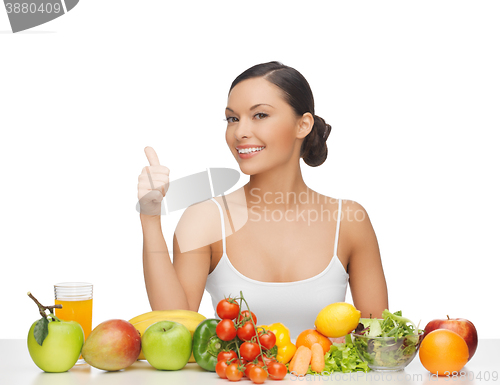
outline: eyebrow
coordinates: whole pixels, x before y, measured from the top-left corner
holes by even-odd
[[[266,105],[271,107],[274,108],[274,107],[268,104],[262,103],[258,103],[260,104],[257,104],[251,107],[250,110],[252,110],[262,105]],[[234,113],[234,112],[231,108],[227,107],[226,106],[226,110],[228,110]]]

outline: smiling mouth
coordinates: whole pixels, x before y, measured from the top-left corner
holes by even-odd
[[[238,154],[247,154],[261,151],[266,147],[264,146],[260,147],[252,148],[238,149],[237,150]]]

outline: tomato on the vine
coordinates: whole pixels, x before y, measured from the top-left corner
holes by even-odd
[[[249,372],[252,367],[256,365],[255,364],[251,362],[249,362],[245,364],[245,371],[244,373],[246,377],[249,377]]]
[[[275,346],[276,342],[276,338],[275,334],[271,331],[267,331],[259,334],[259,340],[261,344],[264,348],[269,350]]]
[[[237,359],[237,354],[234,350],[230,350],[228,351],[222,351],[218,353],[217,357],[217,361],[221,361],[221,360],[225,361],[229,361],[232,359]]]
[[[264,367],[264,363],[263,362],[259,360],[256,364],[255,361],[251,361],[247,363],[244,365],[246,369],[245,372],[245,376],[248,377],[250,368],[254,366]]]
[[[239,366],[238,363],[232,363],[226,368],[226,372],[225,373],[228,380],[233,381],[239,381],[243,376],[243,372],[239,370]]]
[[[261,367],[257,365],[256,365],[249,370],[249,374],[248,376],[250,380],[257,384],[261,384],[264,383],[268,376],[266,370]]]
[[[264,362],[266,366],[269,365],[270,362],[276,361],[274,357],[268,357],[264,352],[263,354],[258,356],[258,362],[264,364]]]
[[[235,338],[237,334],[237,332],[234,324],[232,320],[227,319],[223,319],[217,324],[216,329],[216,333],[219,338],[224,341],[229,341]]]
[[[237,302],[233,299],[229,297],[224,299],[219,302],[216,308],[216,311],[218,315],[221,319],[228,319],[233,320],[238,316],[239,310],[239,306]]]
[[[215,370],[219,377],[224,379],[227,378],[226,373],[226,369],[228,366],[228,365],[225,360],[219,360],[215,367]]]
[[[268,374],[269,372],[269,377],[275,380],[279,380],[283,379],[286,375],[287,374],[287,370],[286,366],[282,363],[277,361],[272,361],[268,363],[267,362]]]
[[[241,357],[242,357],[248,361],[253,361],[260,353],[260,349],[258,344],[256,343],[249,342],[245,342],[241,344],[240,349],[240,353]]]
[[[250,319],[250,312],[247,310],[243,311],[242,311],[238,317],[238,318],[237,322],[240,323],[245,317],[249,317],[247,318]],[[257,325],[257,318],[253,312],[251,312],[251,318],[252,318],[255,325]]]
[[[254,326],[251,321],[246,321],[242,326],[237,329],[237,337],[244,341],[248,341],[257,334],[256,333]]]

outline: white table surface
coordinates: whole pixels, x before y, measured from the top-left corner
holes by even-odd
[[[75,366],[67,372],[61,373],[46,373],[40,370],[31,359],[27,347],[26,340],[18,339],[0,339],[0,385],[22,385],[26,384],[47,385],[80,385],[89,383],[103,385],[155,385],[212,384],[227,385],[232,383],[226,379],[220,379],[215,372],[208,372],[204,370],[195,363],[189,363],[183,369],[176,371],[160,371],[155,369],[146,361],[138,361],[126,369],[116,372],[107,372],[92,367],[87,364]],[[366,384],[376,382],[416,385],[449,384],[500,385],[500,339],[480,340],[476,353],[469,363],[462,369],[465,376],[461,378],[441,377],[431,377],[429,372],[423,367],[417,355],[413,361],[402,371],[387,373],[372,372],[339,373],[329,376],[309,376],[298,378],[289,374],[283,381],[279,382],[268,379],[264,384],[319,383],[332,381],[346,383],[355,382],[361,384]],[[247,384],[253,384],[244,376],[240,383]],[[497,380],[493,379],[496,372]]]

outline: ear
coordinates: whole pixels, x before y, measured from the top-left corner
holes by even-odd
[[[309,112],[307,112],[299,119],[298,124],[297,138],[301,139],[306,137],[311,131],[314,125],[314,119],[313,115]]]

